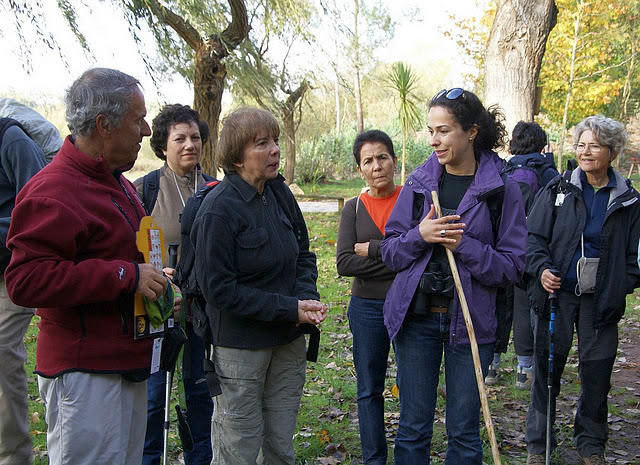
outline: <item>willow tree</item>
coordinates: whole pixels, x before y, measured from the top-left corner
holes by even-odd
[[[235,48],[248,36],[249,30],[247,11],[244,0],[227,0],[227,5],[216,1],[194,0],[177,0],[170,3],[157,0],[122,0],[128,17],[131,31],[137,40],[138,20],[145,20],[156,38],[161,54],[168,64],[194,85],[194,107],[209,124],[211,133],[210,142],[203,147],[202,165],[205,172],[217,173],[217,165],[214,149],[218,134],[218,126],[225,81],[227,75],[226,60]],[[158,70],[152,69],[150,73],[154,74]]]
[[[421,123],[421,119],[417,103],[419,99],[416,93],[417,76],[408,65],[400,62],[395,62],[392,66],[387,78],[389,85],[395,92],[397,97],[398,117],[400,123],[402,135],[401,176],[401,184],[404,184],[405,178],[406,143],[409,132],[418,129]]]
[[[41,2],[30,0],[11,0],[7,1],[0,1],[0,12],[5,12],[3,16],[11,21],[17,39],[14,43],[17,47],[23,69],[29,73],[33,72],[33,64],[31,54],[35,46],[33,39],[35,37],[36,42],[43,45],[57,54],[63,64],[68,65],[68,58],[65,51],[56,38],[54,31],[46,27],[47,22],[45,17],[44,6]],[[57,5],[63,17],[78,43],[87,55],[92,56],[92,52],[84,35],[78,27],[75,9],[70,0],[57,0]],[[7,31],[0,31],[1,40],[9,40],[5,35]]]
[[[288,183],[294,182],[296,157],[296,133],[302,118],[302,104],[307,93],[311,88],[307,74],[303,72],[292,72],[289,67],[289,59],[292,48],[300,39],[298,32],[291,31],[291,35],[286,38],[281,35],[279,39],[285,39],[279,43],[285,46],[285,55],[281,57],[277,65],[275,59],[269,57],[269,35],[264,35],[258,45],[251,39],[242,45],[238,59],[233,61],[231,66],[236,77],[233,83],[233,94],[246,104],[254,102],[261,107],[270,111],[279,117],[282,123],[282,139],[284,143],[285,162],[284,177]]]

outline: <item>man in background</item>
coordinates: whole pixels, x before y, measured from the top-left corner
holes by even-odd
[[[32,176],[45,166],[44,151],[33,141],[19,121],[9,118],[0,118],[0,315],[0,465],[22,465],[31,463],[32,449],[28,418],[27,377],[24,367],[26,356],[24,337],[34,312],[33,308],[26,308],[15,304],[8,298],[4,277],[4,271],[10,260],[10,253],[6,246],[6,239],[17,194]]]

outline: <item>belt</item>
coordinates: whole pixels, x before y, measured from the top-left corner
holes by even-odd
[[[429,311],[433,313],[447,313],[448,311],[448,307],[443,307],[431,306],[430,308],[429,306]]]

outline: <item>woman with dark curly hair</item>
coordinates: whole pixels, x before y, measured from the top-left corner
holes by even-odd
[[[453,252],[470,311],[484,375],[492,358],[496,337],[496,288],[518,281],[524,269],[527,233],[521,192],[516,182],[501,176],[503,162],[492,149],[502,146],[506,133],[497,107],[486,109],[474,93],[455,87],[435,94],[429,105],[428,126],[433,154],[408,177],[385,228],[386,235],[381,247],[383,262],[397,274],[384,303],[385,324],[395,347],[400,398],[400,419],[394,451],[396,465],[429,464],[439,373],[443,355],[446,387],[446,427],[448,442],[445,465],[481,465],[483,453],[479,429],[480,402],[469,338],[446,256],[446,248]],[[437,191],[444,216],[436,218],[431,191]]]
[[[186,105],[172,104],[164,106],[152,122],[151,145],[157,157],[165,161],[164,166],[138,179],[134,183],[147,211],[162,229],[166,245],[180,242],[180,227],[179,218],[187,201],[204,183],[212,178],[202,173],[199,164],[202,146],[208,140],[209,130],[207,123],[200,119],[198,112]],[[184,453],[186,465],[208,465],[212,458],[210,428],[213,405],[205,382],[203,369],[204,347],[203,341],[194,333],[187,307],[186,324],[187,342],[184,350],[183,377],[186,397],[187,417],[194,439],[193,451]],[[143,465],[159,464],[163,448],[163,427],[166,373],[161,371],[153,374],[148,381],[148,416],[143,461]],[[169,274],[173,271],[165,269]]]

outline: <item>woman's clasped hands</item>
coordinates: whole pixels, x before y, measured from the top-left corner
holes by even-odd
[[[304,324],[306,323],[316,325],[320,324],[326,318],[328,309],[327,305],[315,300],[298,300],[298,324]]]

